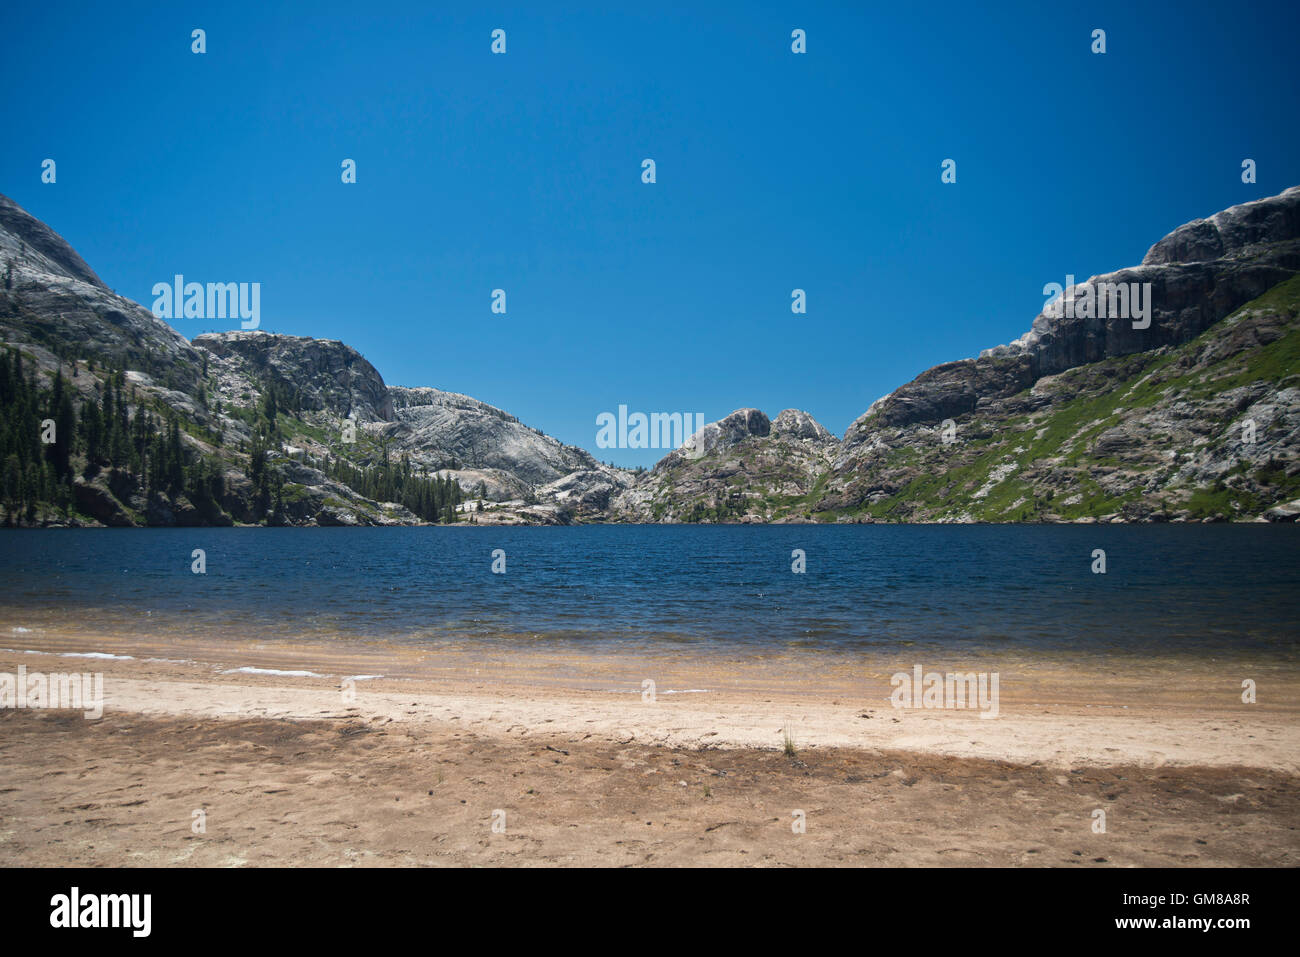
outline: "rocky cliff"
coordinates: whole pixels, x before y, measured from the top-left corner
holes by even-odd
[[[1275,197],[1244,204],[1180,227],[1153,245],[1141,265],[1090,278],[1064,292],[1063,300],[1071,307],[1040,311],[1029,331],[1013,342],[984,351],[978,358],[946,363],[933,368],[873,404],[847,431],[844,442],[850,447],[869,440],[873,428],[936,422],[975,411],[980,403],[1014,395],[1047,376],[1090,363],[1186,343],[1234,311],[1300,271],[1300,187],[1294,187]],[[1151,285],[1142,295],[1150,311],[1143,329],[1128,316],[1117,315],[1120,303],[1107,296],[1104,307],[1096,303],[1098,290],[1132,286]]]
[[[516,492],[532,486],[546,484],[575,471],[594,468],[597,462],[584,450],[564,444],[534,428],[526,426],[511,414],[468,396],[427,388],[389,387],[394,411],[392,425],[384,431],[423,468],[483,471],[495,475],[504,487],[507,476],[514,480]]]

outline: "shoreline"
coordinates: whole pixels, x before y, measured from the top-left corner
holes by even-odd
[[[73,711],[0,709],[0,759],[8,770],[0,794],[0,866],[513,865],[1151,866],[1155,865],[1294,866],[1299,864],[1300,682],[1286,667],[1259,679],[1260,704],[1242,705],[1220,664],[1159,662],[1134,675],[1054,660],[1019,662],[1002,673],[999,717],[982,720],[974,711],[894,709],[883,668],[796,654],[759,659],[598,655],[504,648],[488,659],[476,649],[430,653],[378,643],[342,647],[160,640],[174,655],[166,661],[125,640],[27,633],[24,648],[0,651],[0,671],[102,672],[105,715],[92,721]],[[655,701],[643,700],[641,680],[656,681]],[[1100,810],[1107,830],[1093,831]]]
[[[1041,654],[914,656],[793,651],[701,656],[695,648],[651,653],[475,643],[431,649],[381,642],[236,642],[205,639],[167,639],[142,646],[136,639],[46,632],[11,635],[6,643],[29,647],[0,648],[0,671],[103,673],[105,711],[206,718],[263,717],[307,721],[325,714],[405,721],[459,721],[490,734],[520,727],[680,746],[781,749],[788,731],[800,746],[895,750],[1061,766],[1121,764],[1253,767],[1300,775],[1300,676],[1290,666],[1197,659],[1112,659]],[[999,676],[997,708],[895,707],[893,674],[990,674]],[[1248,677],[1257,685],[1257,703],[1242,703],[1241,682]]]
[[[350,525],[345,524],[293,523],[275,524],[233,521],[229,524],[159,525],[144,524],[108,525],[86,515],[58,521],[0,523],[0,530],[95,529],[282,529],[322,528],[352,529],[365,528],[482,528],[495,530],[505,527],[571,528],[584,527],[675,527],[829,525],[947,526],[1063,526],[1100,524],[1141,526],[1162,525],[1287,525],[1298,521],[1300,502],[1278,502],[1256,515],[1214,516],[1200,518],[1177,516],[1156,518],[1149,515],[1129,520],[1119,513],[1054,520],[1044,518],[1021,521],[891,519],[869,516],[823,520],[792,516],[774,520],[722,520],[706,522],[668,521],[659,522],[592,520],[580,517],[569,521],[523,521],[505,512],[489,521],[405,522],[398,520]],[[493,515],[490,509],[480,514]]]

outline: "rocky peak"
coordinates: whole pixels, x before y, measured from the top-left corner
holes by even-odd
[[[518,422],[516,417],[489,404],[460,393],[449,392],[430,387],[418,387],[388,386],[388,392],[396,412],[423,407],[436,407],[466,411],[480,412],[502,420]]]
[[[1300,185],[1288,189],[1276,196],[1235,206],[1215,214],[1208,219],[1197,219],[1179,227],[1154,244],[1143,259],[1143,265],[1207,262],[1231,256],[1249,254],[1252,248],[1261,244],[1282,242],[1300,237]]]
[[[787,437],[802,440],[808,440],[819,443],[838,443],[838,438],[814,419],[809,413],[795,409],[786,409],[780,413],[772,423],[771,432],[774,437]]]
[[[729,448],[751,436],[768,436],[771,430],[771,423],[768,417],[760,410],[752,408],[743,408],[734,411],[722,419],[706,425],[688,440],[687,447],[693,451],[706,454]]]

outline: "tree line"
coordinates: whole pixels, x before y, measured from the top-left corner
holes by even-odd
[[[404,456],[398,464],[390,463],[386,451],[380,465],[369,468],[360,468],[342,459],[335,459],[326,470],[330,477],[346,485],[362,496],[380,502],[398,502],[422,520],[434,523],[451,523],[456,521],[456,507],[464,500],[460,487],[450,476],[427,478],[413,474],[409,458]]]
[[[76,479],[90,481],[104,472],[108,488],[127,507],[133,494],[186,497],[204,521],[221,518],[226,494],[225,462],[184,444],[180,415],[165,406],[152,410],[130,387],[123,364],[101,366],[90,395],[77,389],[78,367],[73,359],[66,377],[62,363],[51,376],[16,349],[6,347],[0,359],[0,522],[9,525],[49,520],[51,512],[69,519],[77,508]],[[365,469],[340,458],[325,466],[326,473],[369,500],[399,503],[425,522],[448,523],[456,521],[456,509],[464,497],[454,479],[415,475],[408,457],[392,464],[385,447],[380,464]],[[279,415],[301,412],[299,397],[283,383],[265,383],[261,402],[245,420],[251,424],[251,441],[238,449],[249,456],[244,471],[253,486],[249,509],[253,519],[278,524],[284,505],[285,477],[273,458],[285,442]],[[218,432],[208,438],[218,448],[223,440]]]
[[[103,385],[95,398],[82,398],[60,365],[46,390],[40,387],[41,370],[24,362],[21,351],[8,348],[0,359],[0,496],[5,524],[13,524],[21,518],[33,523],[42,507],[70,516],[75,502],[74,485],[78,470],[86,480],[107,469],[111,489],[136,488],[147,496],[154,491],[186,496],[199,511],[217,509],[224,492],[224,476],[219,464],[183,447],[178,417],[168,409],[161,416],[145,407],[131,408],[124,368],[105,368]],[[74,364],[71,378],[78,377]]]

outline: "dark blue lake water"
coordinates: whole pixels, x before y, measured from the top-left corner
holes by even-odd
[[[342,637],[432,644],[489,639],[653,646],[666,642],[736,650],[769,646],[885,650],[904,643],[1029,651],[1036,648],[1135,654],[1252,651],[1292,660],[1300,643],[1300,530],[1292,526],[595,526],[564,528],[186,529],[0,531],[0,643],[22,648],[19,628],[66,628],[122,634],[228,635],[263,640]],[[1094,548],[1106,550],[1107,573],[1092,573]],[[806,574],[792,574],[792,550],[806,552]],[[191,553],[206,551],[206,575],[193,574]],[[505,574],[492,573],[494,548],[505,550]]]

